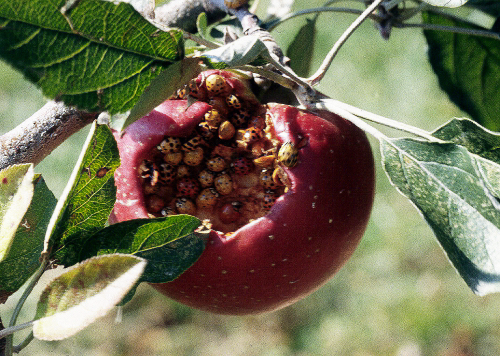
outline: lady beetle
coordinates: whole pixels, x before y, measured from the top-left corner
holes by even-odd
[[[168,216],[176,215],[176,213],[172,207],[168,206],[166,207],[160,211],[160,215],[165,217]]]
[[[274,182],[278,185],[285,185],[290,188],[291,184],[291,183],[287,173],[286,172],[281,166],[277,166],[274,170],[272,174],[272,178]]]
[[[177,191],[178,191],[180,195],[185,196],[191,198],[195,198],[199,192],[200,190],[199,184],[197,180],[192,178],[183,178],[177,181]]]
[[[197,131],[201,137],[202,137],[207,140],[209,140],[213,138],[214,136],[214,131],[206,121],[200,122],[197,128]]]
[[[266,193],[264,195],[262,202],[262,208],[265,210],[270,210],[276,201],[276,196],[274,192],[272,191],[266,191]]]
[[[158,169],[157,165],[153,161],[147,160],[143,160],[140,164],[138,170],[139,174],[141,178],[146,179],[153,180],[155,175],[156,175],[156,181],[157,179],[158,173]]]
[[[183,89],[178,89],[175,95],[175,99],[181,99],[181,100],[186,98],[188,92],[186,88],[181,88]]]
[[[224,97],[217,96],[212,98],[208,101],[208,103],[213,109],[217,110],[222,117],[228,117],[229,113],[229,107],[228,107]]]
[[[175,179],[176,175],[176,170],[175,166],[165,163],[161,163],[159,169],[159,176],[158,178],[160,182],[166,185],[168,185],[172,183]]]
[[[278,152],[278,161],[287,167],[292,168],[296,166],[298,162],[298,149],[292,142],[288,141],[282,145]]]
[[[186,142],[182,147],[183,150],[186,151],[191,151],[195,149],[197,147],[201,145],[205,145],[206,146],[207,144],[201,136],[195,136]]]
[[[197,166],[202,163],[202,162],[204,158],[204,152],[202,148],[198,146],[194,150],[186,152],[184,155],[183,160],[184,163],[189,166]]]
[[[182,160],[183,156],[182,152],[168,152],[170,153],[166,153],[163,158],[166,163],[173,165],[179,165]]]
[[[234,136],[236,131],[234,126],[231,122],[226,120],[221,124],[218,131],[218,135],[221,140],[229,140]]]
[[[191,174],[188,166],[184,165],[179,165],[177,169],[177,177],[178,179],[190,176]]]
[[[264,129],[266,126],[265,119],[261,116],[256,116],[250,119],[249,126],[251,126],[256,127],[260,129]]]
[[[227,224],[235,222],[241,217],[241,213],[240,210],[242,206],[242,203],[238,201],[232,201],[234,202],[227,203],[221,206],[219,213],[219,217],[221,221],[225,224]]]
[[[227,195],[231,193],[233,190],[233,184],[232,179],[229,174],[224,173],[219,175],[215,178],[214,183],[215,188],[219,194],[223,195]]]
[[[218,74],[212,74],[207,77],[205,82],[206,88],[210,96],[217,96],[223,94],[227,91],[228,87],[228,85],[225,79],[225,78]]]
[[[189,95],[194,98],[202,101],[206,98],[206,94],[205,90],[201,87],[199,87],[196,81],[196,79],[193,79],[188,83]]]
[[[239,130],[239,135],[241,136],[241,140],[246,143],[252,143],[257,141],[262,138],[262,130],[256,127],[250,127],[244,130]]]
[[[211,208],[215,206],[217,202],[218,196],[218,195],[217,191],[213,188],[207,188],[203,190],[202,190],[196,199],[196,205],[200,208]]]
[[[271,189],[277,189],[278,187],[272,176],[272,171],[268,169],[265,169],[261,171],[260,176],[260,182],[263,187],[268,190]]]
[[[199,173],[198,180],[200,183],[202,187],[206,188],[212,186],[214,181],[214,174],[210,171],[208,170],[204,170]]]
[[[223,158],[219,156],[215,156],[207,161],[207,168],[212,171],[215,172],[219,172],[223,171],[226,167],[226,163],[224,159]]]
[[[232,161],[231,167],[236,175],[246,175],[250,173],[253,169],[253,165],[251,160],[245,157],[239,157]]]
[[[241,109],[242,107],[242,105],[240,101],[236,95],[232,94],[230,94],[230,95],[226,97],[226,102],[228,106],[234,109]]]
[[[154,195],[150,195],[146,196],[145,201],[148,211],[153,213],[157,213],[161,211],[165,206],[165,203],[163,199],[157,195],[152,194]]]
[[[210,128],[215,128],[219,127],[219,126],[223,120],[223,119],[220,114],[216,109],[210,109],[205,115],[205,121],[206,121]]]
[[[235,112],[231,115],[231,120],[234,125],[238,127],[244,126],[251,118],[251,114],[246,110],[239,110]]]
[[[176,209],[179,214],[185,214],[194,215],[196,212],[196,207],[194,203],[189,199],[185,197],[181,197],[176,199],[175,204]]]
[[[165,137],[157,147],[157,149],[161,152],[165,154],[168,153],[172,153],[177,152],[180,150],[181,146],[181,142],[180,138],[176,137]]]

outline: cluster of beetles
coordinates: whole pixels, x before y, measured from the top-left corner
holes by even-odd
[[[193,132],[187,137],[166,136],[139,166],[139,174],[142,179],[146,205],[151,217],[185,214],[194,215],[202,219],[209,219],[216,229],[231,231],[255,218],[265,215],[273,205],[278,197],[286,192],[290,186],[289,178],[283,167],[293,168],[297,165],[299,147],[290,142],[282,143],[275,137],[271,118],[266,113],[265,106],[254,101],[248,102],[237,94],[222,75],[212,73],[201,81],[192,80],[187,86],[179,90],[171,99],[175,100],[184,99],[206,101],[212,108],[206,112],[204,118]]]

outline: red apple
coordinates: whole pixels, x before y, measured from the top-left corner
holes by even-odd
[[[118,221],[170,214],[188,201],[195,216],[212,218],[213,227],[205,250],[197,262],[172,282],[153,285],[160,293],[192,307],[220,314],[253,314],[271,311],[287,306],[315,291],[330,279],[352,255],[366,228],[374,197],[374,163],[369,143],[364,133],[351,123],[329,112],[321,112],[320,116],[290,106],[275,104],[255,107],[255,102],[239,78],[228,72],[218,72],[231,84],[221,89],[215,81],[210,86],[214,93],[205,90],[210,73],[198,78],[195,89],[203,91],[204,102],[199,101],[187,108],[186,100],[168,100],[151,113],[130,126],[117,138],[122,164],[116,173],[117,197],[114,214]],[[155,170],[140,171],[139,166],[144,163],[165,137],[180,138],[186,153],[197,129],[207,112],[222,102],[221,98],[234,94],[245,107],[236,109],[228,102],[225,118],[236,116],[230,112],[255,111],[246,122],[263,122],[257,118],[266,118],[267,126],[242,144],[249,123],[239,129],[241,135],[231,144],[218,138],[207,140],[206,145],[198,145],[205,156],[203,163],[188,168],[192,175],[205,174],[208,166],[216,177],[226,173],[225,184],[233,184],[227,195],[217,192],[219,188],[200,186],[201,192],[197,199],[181,198],[174,188],[163,188],[160,183],[151,187]],[[163,189],[161,193],[154,193],[164,199],[165,207],[160,214],[157,200],[151,203],[149,192]],[[208,159],[223,157],[222,170],[217,172],[218,166],[209,166]],[[214,195],[203,195],[213,206],[198,201],[207,188]],[[220,150],[221,142],[235,150]],[[252,165],[252,173],[247,174],[246,164]],[[272,165],[262,173],[261,165]],[[174,206],[179,198],[184,201]],[[210,179],[202,181],[209,185]]]

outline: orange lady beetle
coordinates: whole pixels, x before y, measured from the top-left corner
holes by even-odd
[[[298,162],[298,149],[292,142],[288,141],[282,145],[278,152],[278,161],[284,165],[289,168],[292,168],[296,166]]]

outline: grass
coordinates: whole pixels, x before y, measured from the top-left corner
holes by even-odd
[[[123,308],[123,321],[115,324],[116,313],[112,313],[70,339],[58,342],[33,341],[23,354],[53,355],[313,355],[500,355],[500,299],[497,294],[479,298],[472,293],[450,265],[429,228],[409,202],[390,186],[379,163],[377,177],[377,194],[371,220],[366,234],[354,256],[334,279],[314,294],[290,307],[273,313],[247,317],[224,317],[192,310],[160,296],[147,286],[141,286],[135,298]],[[441,91],[426,59],[426,46],[422,34],[416,30],[394,30],[389,42],[382,40],[372,25],[365,23],[340,52],[319,89],[332,97],[374,112],[430,130],[455,116],[464,116]],[[0,133],[7,131],[23,120],[43,104],[40,93],[4,64],[0,64]],[[50,189],[59,195],[70,172],[86,133],[82,132],[74,136],[35,169],[46,177]],[[327,14],[318,19],[318,43],[314,56],[314,69],[354,16]],[[272,33],[282,46],[286,47],[305,20],[299,17],[279,27]],[[26,320],[33,316],[35,300],[31,300],[22,318]],[[10,301],[0,309],[4,322],[13,305]],[[377,142],[372,140],[375,157],[380,162]],[[400,135],[395,131],[383,130],[392,135]],[[308,8],[319,4],[307,2]]]

